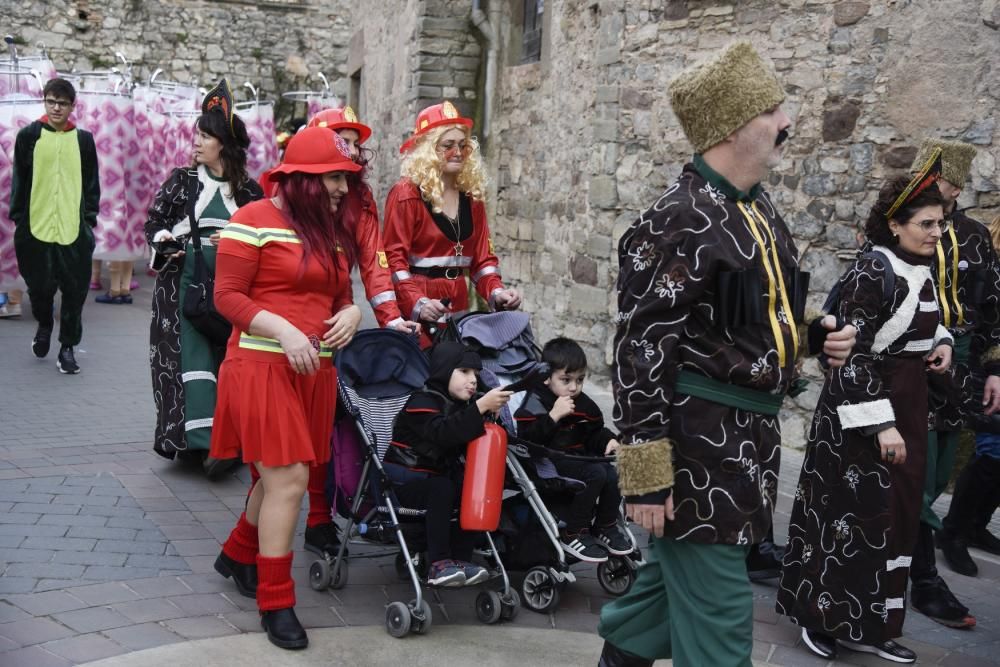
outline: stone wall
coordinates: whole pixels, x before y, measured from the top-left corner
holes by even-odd
[[[21,55],[36,53],[38,44],[43,45],[60,71],[104,69],[117,64],[114,51],[121,51],[133,64],[135,77],[145,79],[158,68],[165,70],[161,78],[207,86],[228,75],[235,89],[247,81],[260,88],[262,99],[273,99],[283,91],[306,88],[319,90],[323,83],[314,75],[321,70],[329,80],[335,94],[346,96],[346,47],[351,34],[347,7],[354,5],[343,0],[270,0],[266,2],[240,2],[233,0],[75,0],[68,2],[45,2],[41,0],[0,0],[0,12],[4,17],[4,30],[17,38]]]
[[[789,95],[784,107],[794,124],[786,159],[767,184],[798,241],[804,268],[813,272],[812,305],[818,305],[856,247],[856,233],[882,181],[907,169],[923,135],[963,139],[981,149],[959,205],[975,207],[974,215],[985,221],[1000,213],[998,106],[1000,99],[1000,14],[994,1],[945,0],[852,2],[829,0],[751,0],[727,2],[547,0],[548,52],[541,63],[503,68],[495,125],[498,131],[491,156],[497,175],[496,211],[491,220],[506,276],[523,289],[540,339],[562,332],[585,342],[594,370],[605,373],[610,359],[616,266],[613,249],[623,229],[676,177],[691,151],[669,106],[668,85],[677,72],[734,39],[746,36],[773,59]],[[819,391],[818,379],[787,413],[785,430],[789,444],[799,443]],[[805,370],[816,380],[816,366],[809,362]]]
[[[370,170],[370,180],[380,205],[399,176],[399,147],[412,132],[417,114],[421,109],[446,99],[451,100],[463,115],[474,117],[479,113],[478,78],[480,67],[480,46],[470,21],[471,3],[464,0],[384,0],[375,8],[363,2],[354,6],[352,47],[348,67],[348,76],[356,76],[360,68],[362,83],[355,99],[350,101],[358,107],[362,120],[374,127],[370,146],[378,152]]]

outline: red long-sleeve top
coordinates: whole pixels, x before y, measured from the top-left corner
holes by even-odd
[[[355,234],[359,253],[358,261],[361,278],[365,288],[367,298],[381,327],[387,327],[403,320],[392,283],[388,260],[379,226],[377,205],[368,184],[362,184],[361,189],[363,208]]]
[[[229,342],[230,351],[247,346],[245,338],[252,320],[262,310],[280,315],[305,334],[320,339],[329,327],[324,322],[344,307],[353,303],[347,262],[340,252],[335,266],[327,266],[313,253],[301,271],[303,247],[295,232],[269,198],[248,204],[237,211],[221,234],[216,261],[215,306],[220,313],[234,325],[234,332]]]
[[[504,289],[499,270],[499,261],[494,253],[483,201],[471,200],[471,225],[463,225],[459,239],[447,236],[436,223],[417,186],[408,179],[398,181],[388,195],[384,213],[385,217],[384,241],[401,313],[417,321],[420,308],[428,299],[447,297],[452,299],[452,309],[457,311],[467,307],[468,293],[464,280],[426,279],[410,269],[445,269],[468,270],[477,291],[492,306],[495,292]],[[456,253],[456,244],[461,245],[461,256]]]

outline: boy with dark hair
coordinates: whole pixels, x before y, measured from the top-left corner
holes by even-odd
[[[561,337],[550,340],[543,348],[542,361],[550,365],[550,376],[544,386],[531,391],[515,414],[519,437],[576,456],[609,456],[619,447],[614,433],[605,427],[602,413],[596,404],[582,391],[587,371],[587,360],[583,348],[573,340]],[[563,519],[566,525],[561,535],[562,545],[568,553],[583,561],[600,562],[607,560],[608,554],[625,555],[632,551],[633,545],[619,521],[621,498],[616,470],[606,462],[557,458],[553,462],[559,474],[582,481],[586,486],[575,495]]]
[[[386,473],[394,484],[397,498],[404,507],[426,509],[425,520],[429,568],[427,584],[451,587],[477,584],[489,578],[484,568],[469,562],[477,533],[461,530],[457,522],[452,526],[451,518],[461,499],[462,468],[458,458],[465,453],[467,443],[485,434],[484,417],[487,413],[496,413],[508,402],[511,392],[496,388],[476,399],[477,379],[476,372],[482,369],[481,358],[459,342],[443,342],[436,345],[430,352],[430,374],[424,388],[412,394],[394,424],[392,439],[384,460]]]
[[[43,91],[46,114],[20,131],[16,137],[9,214],[15,224],[14,243],[19,270],[27,284],[32,313],[39,324],[32,343],[32,352],[38,359],[48,355],[53,327],[54,298],[57,290],[61,292],[58,368],[64,375],[81,372],[72,351],[82,337],[81,313],[88,291],[94,242],[92,227],[96,227],[100,201],[100,189],[96,148],[92,134],[75,127],[70,118],[77,93],[70,82],[57,77],[47,82]]]

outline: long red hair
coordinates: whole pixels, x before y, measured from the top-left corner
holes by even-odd
[[[303,243],[303,257],[300,274],[311,255],[316,254],[327,269],[333,266],[336,270],[338,263],[330,260],[336,257],[336,249],[338,245],[342,248],[350,267],[357,263],[358,251],[356,232],[363,206],[363,198],[358,189],[350,186],[348,192],[340,201],[337,211],[331,214],[329,196],[320,174],[293,173],[284,175],[277,182],[276,193],[281,197],[282,213]]]

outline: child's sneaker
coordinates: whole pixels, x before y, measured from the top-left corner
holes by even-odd
[[[427,583],[432,586],[451,587],[459,587],[465,585],[466,577],[464,569],[461,565],[451,560],[440,560],[431,564],[428,574]]]
[[[632,542],[620,522],[616,521],[615,523],[609,526],[594,529],[596,536],[604,546],[610,554],[621,556],[630,554],[634,549]]]
[[[607,551],[600,545],[602,544],[585,529],[576,534],[562,533],[560,541],[565,552],[581,561],[598,563],[607,561],[608,557]]]
[[[464,586],[469,586],[476,585],[485,581],[489,578],[489,573],[487,569],[470,562],[464,561],[455,561],[458,565],[462,566],[465,576]]]

